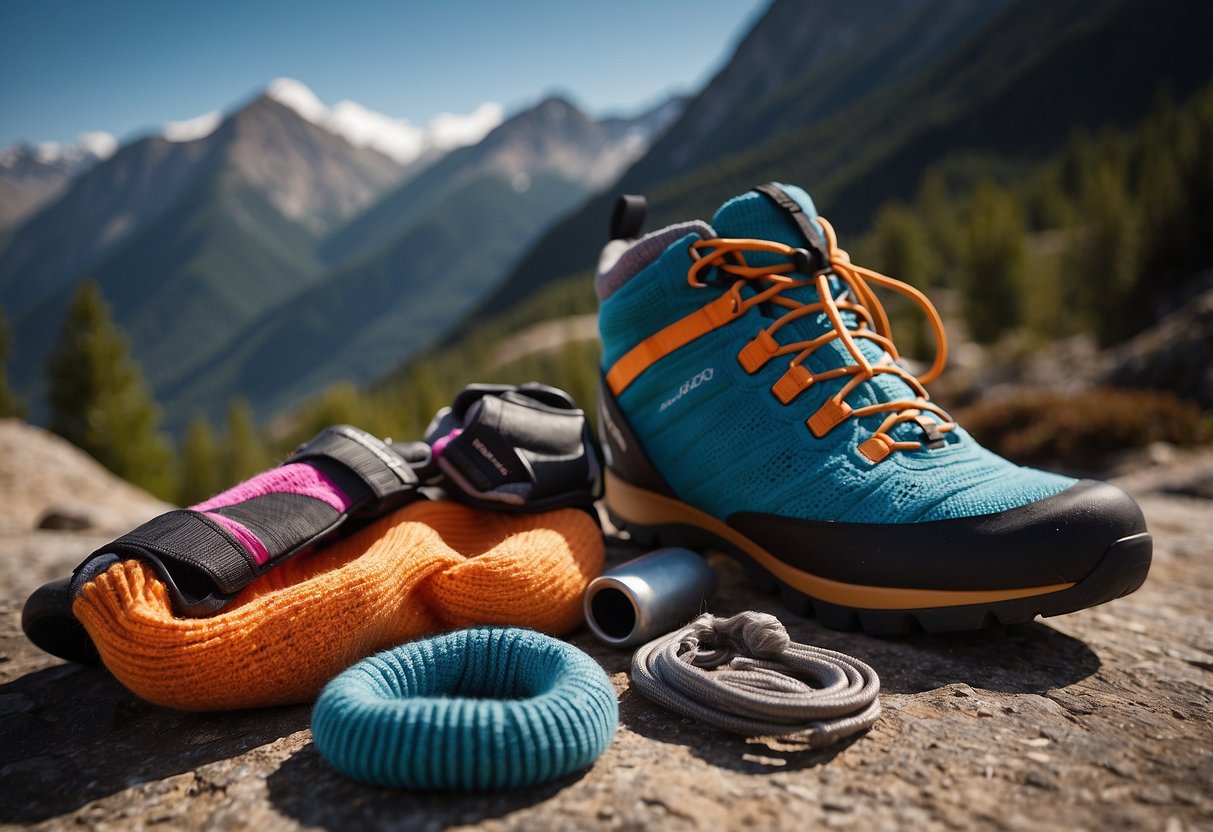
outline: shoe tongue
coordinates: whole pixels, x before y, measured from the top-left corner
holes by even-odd
[[[750,238],[775,241],[794,247],[825,252],[824,235],[817,221],[817,213],[811,197],[800,187],[778,184],[773,197],[755,189],[724,202],[710,223],[720,238]],[[848,395],[847,401],[854,408],[867,404],[915,397],[913,391],[905,382],[890,374],[879,374]],[[824,314],[803,317],[782,328],[778,340],[785,343],[795,340],[811,340],[832,327]],[[855,363],[840,340],[835,340],[814,351],[815,363],[826,369]],[[784,295],[802,303],[810,304],[818,301],[817,289],[807,286],[786,291]],[[752,266],[768,265],[787,260],[779,255],[747,251],[745,260]],[[857,339],[860,348],[871,362],[879,360],[883,351],[870,340]],[[836,277],[830,276],[830,287],[835,298],[839,297],[845,287]],[[894,431],[901,438],[913,439],[915,430],[906,425]],[[853,313],[843,313],[844,320],[854,325]],[[833,389],[842,385],[842,380],[828,383]]]
[[[824,250],[824,236],[817,222],[817,213],[811,197],[799,187],[773,183],[776,198],[755,190],[751,190],[724,203],[712,219],[711,224],[720,237],[741,237],[776,241],[799,248]],[[757,265],[762,265],[758,254],[750,254],[747,259]],[[773,261],[779,258],[775,255],[761,255]],[[788,208],[776,203],[777,198]]]
[[[821,252],[824,263],[824,235],[817,221],[817,212],[811,197],[799,187],[777,183],[770,183],[733,198],[724,203],[714,215],[711,224],[718,236],[724,238],[747,238],[779,242],[797,248]],[[803,319],[792,325],[799,336],[805,339],[815,337],[830,327],[828,322],[822,315],[818,321],[813,318]],[[787,261],[786,257],[774,253],[745,252],[746,262],[752,266],[765,266]],[[816,288],[807,286],[785,291],[785,296],[805,304],[818,302]],[[830,276],[832,294],[837,298],[844,287],[837,278]]]

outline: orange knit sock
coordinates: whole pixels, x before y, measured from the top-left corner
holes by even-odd
[[[152,569],[136,559],[119,562],[84,586],[72,609],[94,640],[105,666],[130,690],[154,703],[186,710],[223,710],[311,701],[332,676],[365,656],[400,643],[445,630],[477,624],[516,625],[560,636],[581,621],[581,595],[587,583],[601,571],[603,552],[602,532],[585,512],[569,508],[538,514],[492,514],[451,502],[422,501],[409,506],[320,551],[292,559],[255,581],[219,614],[209,618],[175,618],[166,589]]]

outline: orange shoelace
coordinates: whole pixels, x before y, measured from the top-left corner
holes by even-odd
[[[811,274],[807,252],[775,241],[719,238],[700,240],[690,246],[694,262],[688,272],[688,282],[695,287],[708,286],[699,276],[715,268],[737,278],[721,298],[727,306],[708,305],[732,321],[760,303],[775,304],[788,310],[756,336],[738,355],[739,362],[751,375],[776,356],[793,355],[783,376],[770,389],[784,405],[817,382],[849,376],[845,384],[806,421],[809,428],[818,439],[849,418],[887,414],[871,438],[860,444],[858,451],[875,464],[894,451],[909,451],[942,443],[942,435],[954,429],[956,424],[944,410],[930,402],[924,384],[938,378],[945,366],[947,354],[946,334],[941,318],[929,299],[913,286],[852,263],[847,252],[839,248],[830,222],[818,217],[825,234],[827,265]],[[900,360],[887,314],[870,284],[894,291],[918,303],[932,326],[937,344],[933,363],[920,379],[896,363]],[[884,372],[898,376],[915,392],[915,397],[852,408],[845,400],[858,386]],[[774,334],[794,320],[824,312],[832,329],[811,340],[779,345]],[[803,363],[815,350],[839,339],[855,363],[814,374]],[[895,440],[890,433],[897,425],[913,421],[922,429],[927,442]],[[784,256],[788,260],[768,266],[749,266],[743,252],[766,252]],[[815,287],[819,301],[806,305],[781,294],[797,287]],[[878,361],[871,361],[858,346],[858,338],[875,342],[883,351]],[[846,289],[836,298],[830,289],[829,275],[834,274]],[[745,299],[740,288],[750,282],[766,285]],[[856,325],[848,327],[842,313],[853,313]]]

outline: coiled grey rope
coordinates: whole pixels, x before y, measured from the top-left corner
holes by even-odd
[[[752,736],[795,736],[807,740],[811,748],[825,747],[872,726],[880,714],[878,675],[866,664],[842,653],[791,641],[784,626],[772,614],[744,612],[726,619],[705,613],[680,630],[649,642],[634,653],[631,671],[632,683],[645,697],[669,709],[721,729]]]

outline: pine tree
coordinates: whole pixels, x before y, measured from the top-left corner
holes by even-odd
[[[1023,218],[1015,199],[988,179],[978,184],[970,210],[963,257],[962,301],[972,338],[983,343],[992,343],[1006,331],[1017,326],[1022,320],[1021,296],[1026,256],[1025,228]]]
[[[1161,97],[1143,128],[1139,130],[1135,162],[1136,180],[1132,189],[1133,202],[1139,214],[1140,274],[1130,309],[1141,315],[1134,328],[1150,324],[1154,312],[1165,311],[1165,304],[1183,296],[1182,286],[1213,263],[1213,147],[1213,88],[1195,96],[1182,110],[1176,110],[1168,97]]]
[[[245,398],[238,397],[230,400],[227,416],[227,430],[224,443],[223,464],[221,469],[223,489],[229,487],[271,466],[271,459],[254,421],[250,404]]]
[[[1060,163],[1051,163],[1038,170],[1024,186],[1022,199],[1029,227],[1035,231],[1061,229],[1073,223],[1075,208],[1072,200],[1065,190],[1062,166]]]
[[[939,261],[935,251],[932,247],[924,224],[917,212],[899,203],[885,204],[876,217],[872,235],[873,265],[887,274],[925,290],[938,279]],[[905,301],[899,296],[888,298],[892,303],[889,309],[894,321],[894,330],[898,344],[910,357],[924,358],[932,348],[926,320],[916,305]]]
[[[938,259],[930,244],[928,235],[922,221],[916,212],[898,202],[885,205],[877,215],[874,225],[876,265],[890,275],[924,289],[931,284],[938,268]]]
[[[190,505],[203,501],[222,489],[218,443],[209,422],[204,418],[198,417],[188,426],[181,449],[180,480],[178,491],[178,499],[181,505]]]
[[[83,281],[70,303],[57,346],[48,358],[48,396],[51,429],[86,451],[114,473],[162,497],[170,497],[176,479],[172,476],[172,452],[167,437],[159,432],[160,412],[145,384],[138,363],[130,357],[125,334],[111,320],[110,311],[95,280]]]
[[[25,414],[25,405],[10,389],[7,376],[7,360],[11,343],[6,316],[0,308],[0,418],[13,417],[23,418]]]
[[[1192,235],[1190,245],[1195,264],[1201,268],[1206,268],[1213,264],[1213,85],[1201,93],[1188,108],[1186,122],[1196,150],[1186,168],[1184,210]]]
[[[423,359],[413,364],[408,373],[404,384],[395,398],[395,410],[401,436],[420,435],[438,409],[449,404],[455,392],[473,379],[462,378],[457,374],[446,375],[434,369],[437,362]]]
[[[964,246],[961,217],[958,210],[958,201],[951,193],[943,176],[937,172],[931,172],[925,176],[915,200],[915,212],[925,231],[928,247],[934,254],[938,274],[933,278],[932,283],[955,286],[954,271],[949,270],[960,261]]]
[[[1063,189],[1069,194],[1079,194],[1090,173],[1095,158],[1094,142],[1089,133],[1082,129],[1072,131],[1060,159],[1060,176]]]
[[[377,410],[369,395],[363,393],[349,381],[342,381],[331,385],[301,408],[298,414],[298,425],[294,432],[300,442],[310,439],[327,426],[338,424],[350,424],[373,433],[379,433],[384,429],[377,417]]]
[[[1083,222],[1070,249],[1065,268],[1075,314],[1090,321],[1101,343],[1107,346],[1130,333],[1141,323],[1141,312],[1132,308],[1132,300],[1141,272],[1139,218],[1127,191],[1128,172],[1124,155],[1104,152],[1099,163],[1090,171],[1082,193]]]

